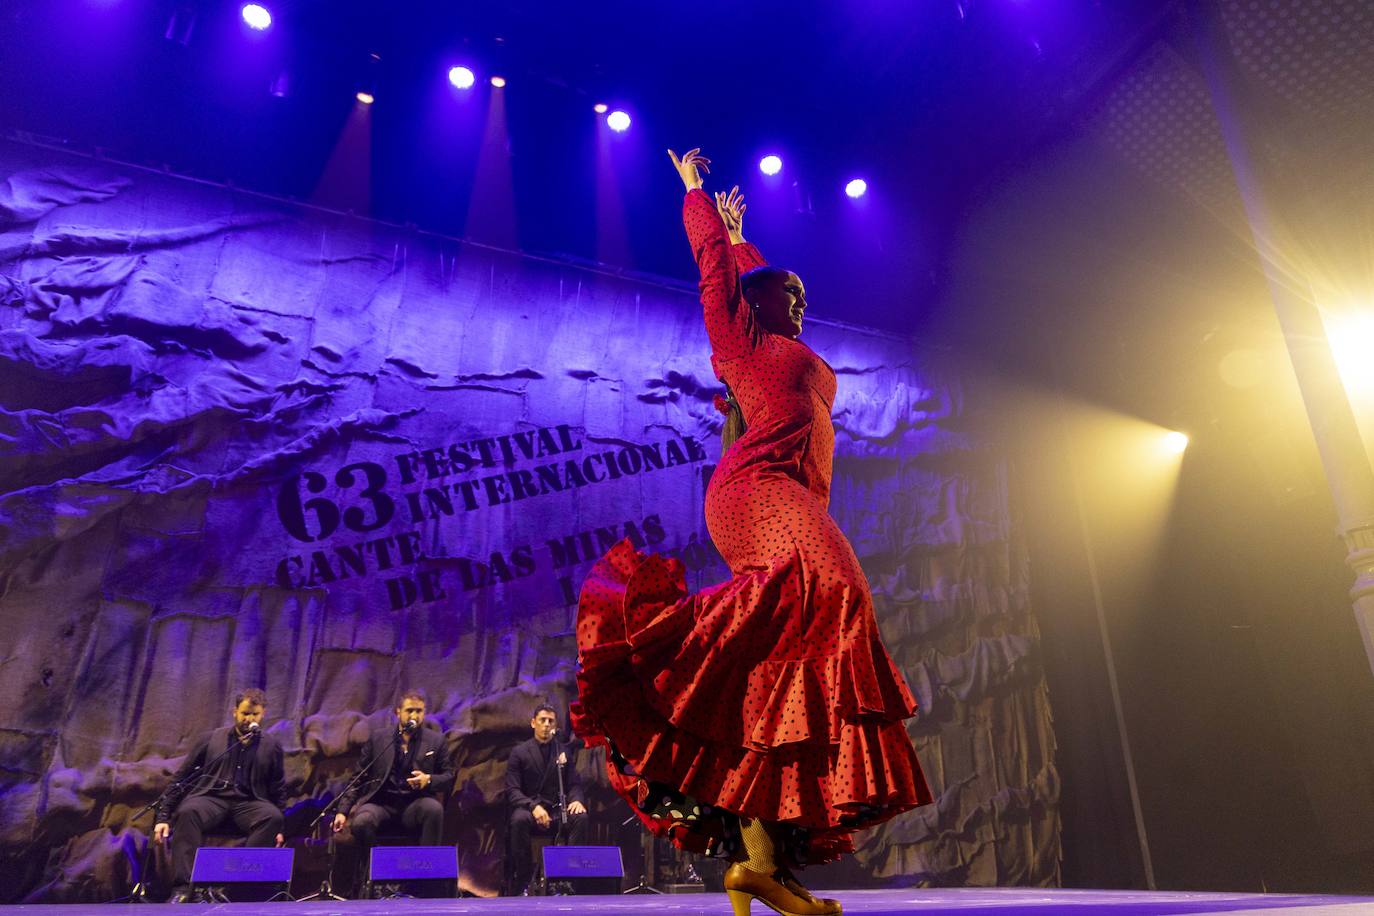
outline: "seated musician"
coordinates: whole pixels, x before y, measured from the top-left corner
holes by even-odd
[[[170,839],[173,880],[172,902],[186,902],[191,899],[190,882],[196,852],[203,844],[205,834],[228,821],[246,837],[246,846],[283,846],[284,766],[283,750],[276,739],[260,730],[267,700],[262,690],[248,687],[235,693],[232,704],[233,724],[213,730],[200,739],[188,755],[171,783],[157,802],[153,836],[154,843],[163,844]]]
[[[367,774],[341,796],[333,823],[335,833],[347,826],[363,851],[374,845],[379,830],[386,826],[413,837],[416,845],[436,846],[442,843],[444,808],[440,798],[455,782],[443,734],[423,727],[427,700],[422,690],[405,690],[396,705],[394,718],[388,718],[384,726],[373,729],[359,759],[359,771]]]
[[[553,837],[556,844],[581,845],[586,834],[587,821],[583,787],[565,747],[556,741],[556,711],[549,705],[540,705],[534,712],[531,721],[532,737],[514,748],[508,758],[505,791],[509,814],[509,827],[507,839],[507,870],[511,880],[510,891],[517,895],[525,893],[533,872],[530,839],[534,834]],[[559,777],[561,771],[564,795],[567,802],[566,813],[559,806]]]

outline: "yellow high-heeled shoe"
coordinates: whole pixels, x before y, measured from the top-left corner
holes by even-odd
[[[726,871],[724,885],[735,916],[749,916],[750,902],[756,899],[782,916],[840,916],[842,908],[838,901],[816,899],[786,871],[781,869],[772,875],[752,871],[740,863],[735,863]],[[788,886],[794,884],[801,893]]]
[[[831,908],[837,914],[843,910],[839,901],[833,898],[816,898],[788,868],[780,868],[775,874],[775,878],[795,894],[809,902]]]

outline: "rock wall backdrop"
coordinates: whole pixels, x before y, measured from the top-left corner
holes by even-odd
[[[7,901],[105,900],[126,890],[151,823],[130,817],[160,791],[193,739],[228,719],[230,691],[243,684],[267,689],[269,728],[286,746],[292,829],[300,831],[347,777],[372,716],[386,715],[401,685],[425,686],[460,775],[447,812],[469,889],[488,894],[500,883],[501,783],[507,749],[527,736],[531,705],[545,697],[566,710],[574,678],[573,598],[592,559],[621,536],[684,559],[695,588],[725,577],[701,518],[704,489],[719,451],[717,393],[693,291],[462,243],[34,146],[0,143],[0,801],[0,897]],[[1054,740],[1006,457],[973,429],[976,410],[948,363],[906,341],[816,321],[806,336],[840,374],[833,511],[868,569],[887,642],[925,709],[909,726],[939,802],[864,835],[846,879],[907,884],[1056,884],[1060,854]],[[602,841],[636,844],[614,827],[624,818],[591,755],[582,754]]]

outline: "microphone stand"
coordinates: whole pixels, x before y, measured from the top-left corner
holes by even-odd
[[[553,845],[566,845],[566,834],[568,811],[563,768],[566,764],[566,745],[557,751],[556,762],[559,797],[559,825],[555,833]]]
[[[236,738],[231,736],[224,751],[207,763],[195,766],[186,776],[174,781],[156,798],[130,817],[129,822],[133,824],[158,806],[169,790],[201,780],[213,770],[232,750],[236,741],[242,741],[242,736]],[[139,866],[139,878],[126,897],[116,899],[111,903],[123,903],[140,904],[149,903],[148,894],[147,869],[149,856],[155,844],[151,836],[140,857]],[[261,730],[254,730],[255,739]]]
[[[566,791],[563,769],[567,762],[567,745],[559,746],[555,736],[555,754],[554,759],[557,773],[559,800],[558,804],[559,820],[551,845],[566,845],[568,816]],[[553,894],[572,895],[573,889],[570,880],[554,883],[548,882],[546,877],[546,885]]]
[[[313,833],[319,824],[339,803],[372,769],[383,757],[379,753],[347,783],[342,791],[323,807],[320,813],[311,823],[309,829]],[[325,899],[340,901],[348,899],[334,893],[332,886],[332,879],[337,853],[331,825],[331,832],[329,841],[330,851],[330,865],[329,870],[319,889],[316,893],[299,898],[297,902]],[[397,731],[395,742],[399,743],[401,731]],[[393,754],[393,764],[395,759]]]

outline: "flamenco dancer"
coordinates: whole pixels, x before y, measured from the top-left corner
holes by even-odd
[[[742,235],[743,203],[737,188],[712,200],[701,188],[710,162],[695,149],[671,159],[686,189],[682,219],[700,270],[701,299],[715,374],[727,384],[725,451],[706,492],[705,511],[709,534],[734,577],[696,594],[687,594],[683,566],[676,560],[638,554],[626,540],[596,563],[581,591],[577,631],[581,667],[572,725],[589,745],[607,745],[609,778],[650,830],[685,849],[731,858],[724,882],[736,916],[747,916],[753,898],[788,916],[828,916],[842,912],[838,901],[811,896],[790,869],[832,860],[853,849],[851,834],[932,800],[904,724],[917,705],[881,643],[867,582],[851,547],[827,511],[835,439],[830,412],[837,385],[834,371],[799,338],[807,302],[797,274],[769,265]]]

